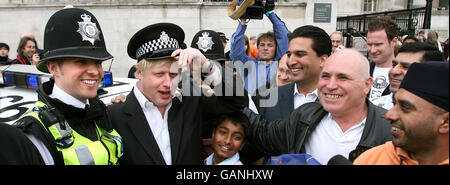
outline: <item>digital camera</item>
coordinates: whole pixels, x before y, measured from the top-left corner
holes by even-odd
[[[247,7],[246,11],[242,17],[240,18],[251,19],[263,19],[263,14],[274,9],[275,5],[274,0],[255,0],[255,1],[254,5]]]

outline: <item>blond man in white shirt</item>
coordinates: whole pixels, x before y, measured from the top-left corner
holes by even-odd
[[[217,89],[212,90],[203,84],[204,81],[211,81],[211,85],[222,85],[220,68],[207,59],[199,50],[193,48],[181,49],[184,41],[184,32],[179,26],[169,23],[158,23],[146,27],[137,32],[131,39],[128,45],[128,53],[130,57],[138,61],[135,75],[139,80],[132,91],[127,97],[125,102],[114,104],[108,107],[113,123],[122,136],[124,143],[124,156],[120,159],[120,164],[181,165],[179,164],[198,165],[203,164],[201,139],[203,119],[216,116],[221,113],[237,111],[248,105],[248,98],[246,94],[230,96],[216,96]],[[225,87],[219,90],[233,89],[233,84],[225,83]],[[209,90],[202,91],[196,95],[200,86]],[[178,90],[178,82],[182,82],[181,90]],[[199,78],[203,71],[205,79]],[[183,88],[186,84],[193,88]],[[189,71],[192,73],[192,82]],[[243,89],[243,84],[239,86]]]

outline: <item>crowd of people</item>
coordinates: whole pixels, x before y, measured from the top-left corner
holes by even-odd
[[[449,77],[448,51],[448,38],[446,48],[440,48],[436,32],[429,31],[427,37],[399,36],[396,21],[387,16],[381,16],[368,22],[367,45],[368,58],[359,51],[343,47],[343,34],[339,32],[328,33],[315,25],[304,25],[291,31],[272,9],[264,13],[273,25],[273,30],[249,39],[245,34],[248,20],[241,18],[231,39],[230,52],[224,52],[228,39],[225,34],[211,30],[201,30],[193,37],[191,45],[185,43],[184,29],[173,23],[159,23],[150,25],[136,31],[127,46],[128,56],[137,62],[128,75],[138,80],[129,94],[116,97],[107,106],[98,98],[97,88],[103,77],[102,62],[113,57],[107,50],[99,22],[91,12],[78,8],[65,8],[53,14],[46,24],[43,50],[39,50],[33,34],[22,34],[17,51],[18,56],[13,60],[8,57],[10,46],[0,42],[0,65],[20,64],[35,65],[39,71],[52,74],[54,78],[40,85],[37,91],[38,101],[11,126],[0,122],[0,164],[61,165],[244,165],[267,164],[270,157],[288,154],[292,157],[307,154],[322,165],[328,164],[336,156],[342,156],[351,163],[363,165],[382,164],[396,165],[425,164],[449,164],[449,104]]]

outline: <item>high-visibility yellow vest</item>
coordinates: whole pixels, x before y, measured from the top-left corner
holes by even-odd
[[[64,160],[64,165],[113,165],[117,164],[118,160],[123,154],[122,138],[114,129],[109,132],[101,128],[96,123],[96,130],[99,140],[93,141],[85,137],[78,133],[70,127],[65,119],[63,124],[58,122],[52,123],[44,123],[41,119],[43,110],[48,109],[48,107],[45,103],[38,101],[23,115],[19,119],[19,120],[26,116],[30,116],[38,120],[43,127],[52,135],[57,147],[57,150],[61,152]]]

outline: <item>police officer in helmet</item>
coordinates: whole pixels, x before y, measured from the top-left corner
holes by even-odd
[[[106,107],[97,96],[97,89],[103,77],[102,61],[113,58],[106,48],[99,22],[92,13],[86,10],[77,8],[65,8],[57,12],[50,17],[45,28],[44,41],[44,49],[47,51],[37,65],[38,69],[43,72],[50,73],[54,76],[54,80],[43,83],[37,91],[38,95],[38,100],[14,125],[23,130],[28,137],[38,149],[45,164],[70,165],[105,165],[116,164],[123,153],[122,141],[121,137],[113,128],[106,112]]]

